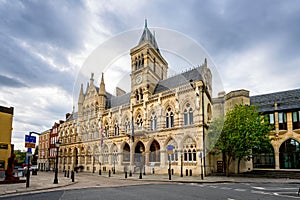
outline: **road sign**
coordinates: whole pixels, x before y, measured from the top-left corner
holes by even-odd
[[[25,135],[25,148],[35,148],[36,138],[35,136]]]
[[[27,152],[26,154],[27,158],[28,156],[32,156],[33,155],[32,152]]]
[[[174,149],[174,146],[172,145],[168,145],[167,148],[167,153],[169,154],[173,154],[174,152],[173,153]]]
[[[32,143],[25,142],[25,148],[35,148],[35,145],[36,144]]]
[[[36,143],[36,137],[35,136],[25,135],[25,142],[32,143]]]

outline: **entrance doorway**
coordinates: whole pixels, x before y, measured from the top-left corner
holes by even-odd
[[[281,145],[279,150],[280,168],[283,169],[299,169],[300,167],[300,143],[297,141],[293,139],[288,139]]]

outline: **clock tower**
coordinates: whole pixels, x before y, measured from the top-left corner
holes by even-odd
[[[145,24],[143,32],[138,44],[138,45],[130,50],[131,60],[131,85],[132,97],[139,101],[143,100],[146,95],[152,94],[156,86],[159,81],[167,78],[168,64],[161,54],[159,49],[155,38],[155,34],[151,33],[147,26],[147,20],[145,20]]]

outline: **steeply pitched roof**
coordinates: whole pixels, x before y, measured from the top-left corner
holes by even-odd
[[[259,112],[270,112],[274,111],[275,102],[277,105],[277,110],[288,110],[299,109],[300,107],[300,89],[294,89],[296,90],[291,90],[280,92],[273,93],[261,95],[253,96],[250,97],[250,104],[258,106]]]
[[[146,41],[149,41],[156,50],[160,53],[155,37],[148,28],[147,25],[147,20],[145,20],[145,26],[141,37],[139,41],[139,42],[138,46],[139,45]]]
[[[198,67],[191,70],[177,75],[164,80],[159,81],[154,91],[154,94],[157,94],[170,89],[175,88],[182,85],[189,83],[192,79],[193,82],[196,81],[202,80],[202,77],[200,72],[202,67]]]
[[[130,102],[130,99],[131,93],[129,93],[119,96],[114,96],[110,94],[108,95],[107,96],[108,103],[107,106],[109,108],[117,107],[118,106],[123,105]]]
[[[78,118],[78,112],[74,112],[76,113],[72,113],[66,120],[66,122],[74,120]]]

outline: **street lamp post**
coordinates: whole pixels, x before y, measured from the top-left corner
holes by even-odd
[[[142,179],[142,165],[143,167],[142,158],[142,152],[140,155],[140,170],[139,179]]]
[[[113,158],[114,161],[113,174],[115,174],[115,166],[116,158],[116,154],[112,154],[115,156],[113,157],[114,159]]]
[[[181,152],[181,175],[179,176],[183,177],[183,154]]]
[[[60,144],[59,139],[56,143],[56,161],[55,172],[55,176],[53,184],[58,184],[58,161],[59,147],[61,143]]]
[[[204,178],[203,175],[203,165],[202,160],[203,156],[203,152],[202,151],[199,153],[200,163],[200,170],[201,180],[205,179]]]

